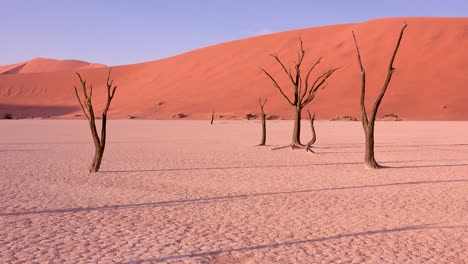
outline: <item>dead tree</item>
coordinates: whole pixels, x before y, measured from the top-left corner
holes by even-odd
[[[316,153],[311,149],[312,145],[316,142],[316,134],[314,125],[315,117],[315,112],[313,116],[312,117],[309,110],[307,110],[307,111],[309,118],[311,127],[312,139],[307,143],[306,148],[306,152],[309,151],[313,153]]]
[[[374,130],[375,120],[377,113],[379,107],[388,87],[395,69],[393,66],[393,63],[399,48],[407,24],[405,23],[402,27],[395,47],[387,69],[387,76],[384,83],[382,88],[375,102],[369,116],[367,112],[365,105],[366,75],[366,74],[362,64],[360,52],[354,32],[352,32],[353,36],[354,43],[356,48],[357,58],[359,65],[361,73],[361,88],[360,103],[362,119],[362,123],[365,135],[365,152],[364,161],[366,166],[370,168],[381,168],[382,166],[377,163],[374,156]]]
[[[291,144],[284,147],[274,148],[277,149],[291,147],[292,149],[299,148],[305,148],[306,146],[300,143],[301,117],[302,109],[313,100],[319,89],[325,88],[327,84],[326,81],[338,68],[334,68],[327,71],[316,78],[314,82],[310,82],[310,76],[312,72],[322,59],[320,58],[310,67],[306,73],[305,78],[303,78],[301,67],[305,56],[305,51],[303,47],[303,43],[301,38],[299,38],[300,42],[300,50],[297,54],[297,61],[294,61],[294,73],[289,69],[285,65],[279,58],[278,55],[270,54],[281,67],[284,72],[287,76],[290,83],[293,88],[294,94],[294,98],[290,99],[285,93],[283,89],[271,74],[261,67],[261,69],[268,77],[272,82],[274,86],[294,109],[295,113],[294,120],[294,126]]]
[[[79,73],[76,73],[79,79],[81,86],[84,99],[82,100],[80,97],[78,90],[76,86],[74,86],[76,96],[80,104],[82,110],[84,114],[88,120],[95,147],[95,152],[94,157],[91,164],[89,168],[89,172],[95,172],[99,171],[103,155],[105,149],[106,139],[106,133],[107,113],[109,109],[110,105],[115,93],[117,86],[113,86],[113,80],[110,80],[111,70],[110,68],[108,75],[106,83],[107,89],[107,101],[104,109],[102,113],[102,121],[101,134],[100,138],[96,127],[96,118],[92,102],[93,86],[91,85],[87,86],[87,82],[82,77]]]
[[[213,124],[214,120],[214,111],[212,111],[211,115],[211,119],[210,124]]]
[[[264,111],[264,105],[265,105],[267,101],[266,97],[262,102],[261,98],[259,98],[259,104],[261,112],[262,122],[262,133],[261,144],[260,142],[259,146],[265,146],[266,142],[266,115]]]

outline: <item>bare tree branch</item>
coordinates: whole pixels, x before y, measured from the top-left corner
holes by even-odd
[[[333,68],[335,69],[331,69],[328,71],[319,76],[314,82],[309,90],[308,96],[307,96],[305,100],[304,99],[302,103],[301,104],[303,108],[305,106],[313,100],[316,94],[321,87],[322,89],[322,85],[324,85],[326,81],[333,73],[339,69],[340,68]]]
[[[262,103],[262,99],[260,98],[258,99],[259,103],[259,104],[262,110],[263,110],[263,108],[267,101],[267,98],[264,99]]]
[[[364,68],[362,64],[360,52],[354,32],[352,32],[354,42],[356,49],[357,58],[359,65],[361,73],[361,91],[360,102],[362,118],[362,122],[365,135],[365,150],[364,161],[367,167],[372,169],[381,168],[382,166],[377,163],[374,156],[374,131],[375,119],[378,109],[387,89],[392,77],[393,71],[394,73],[393,63],[399,48],[403,35],[404,31],[407,26],[406,22],[402,27],[400,31],[398,40],[396,44],[389,63],[387,71],[387,76],[384,83],[382,88],[374,104],[369,117],[366,110],[365,103],[365,96],[366,76]]]
[[[107,88],[107,102],[102,114],[102,118],[101,137],[98,136],[96,125],[96,119],[92,102],[93,85],[89,85],[89,96],[87,91],[88,87],[86,82],[79,73],[76,73],[80,81],[83,92],[84,99],[82,100],[79,94],[78,90],[76,86],[74,86],[75,94],[77,99],[80,104],[82,110],[88,120],[95,147],[95,154],[93,160],[89,169],[90,172],[96,172],[99,170],[103,155],[105,147],[106,139],[106,131],[107,113],[109,109],[111,101],[114,96],[117,86],[113,86],[113,81],[110,80],[111,69],[109,71],[106,84]]]
[[[301,143],[300,138],[302,110],[304,106],[312,101],[318,90],[326,86],[326,81],[338,68],[329,70],[317,78],[313,84],[309,87],[309,79],[312,72],[320,62],[321,58],[318,59],[307,71],[305,79],[303,78],[302,69],[302,64],[304,60],[306,52],[304,48],[302,39],[299,37],[300,45],[300,49],[297,53],[297,61],[294,62],[295,72],[294,78],[291,70],[286,70],[286,67],[276,55],[272,55],[288,75],[292,83],[294,96],[294,100],[291,100],[284,92],[276,81],[265,69],[261,69],[270,79],[275,87],[279,90],[281,94],[294,109],[295,113],[294,118],[294,128],[292,138],[292,142],[289,146],[294,149],[297,148],[303,148],[306,146]],[[279,147],[274,149],[280,149]]]
[[[309,118],[311,127],[312,139],[307,143],[306,148],[306,152],[309,151],[313,153],[316,153],[311,149],[312,145],[316,142],[316,134],[314,124],[315,116],[315,112],[312,117],[309,110],[307,110],[307,111]]]
[[[362,121],[365,126],[367,126],[368,122],[367,112],[365,104],[365,98],[366,74],[364,69],[362,63],[360,52],[355,35],[354,31],[352,31],[353,38],[356,50],[357,57],[360,69],[361,75],[361,86],[360,105],[361,109]]]
[[[283,97],[287,100],[289,104],[293,106],[294,105],[291,101],[286,95],[276,81],[265,69],[261,68],[260,68],[270,79],[273,82],[275,87],[279,90]]]
[[[404,23],[400,31],[399,37],[388,66],[387,72],[387,76],[382,88],[382,89],[378,97],[373,106],[371,114],[370,119],[373,122],[375,119],[377,112],[379,106],[387,90],[389,84],[391,80],[393,73],[395,70],[393,67],[393,63],[395,59],[397,53],[405,30],[408,24]]]
[[[322,58],[321,56],[311,67],[307,73],[306,76],[305,81],[305,85],[306,89],[303,92],[301,97],[304,98],[304,97],[308,91],[309,87],[309,78],[311,73],[320,62]]]
[[[77,89],[76,86],[74,86],[75,94],[79,103],[84,114],[89,121],[89,117],[84,107],[80,97]]]
[[[289,78],[291,82],[295,85],[296,85],[296,84],[293,77],[290,68],[288,71],[287,69],[283,63],[279,58],[278,56],[274,54],[270,54],[270,56],[272,56],[280,65],[286,74]]]

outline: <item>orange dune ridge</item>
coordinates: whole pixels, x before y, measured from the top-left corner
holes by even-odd
[[[111,118],[126,118],[130,115],[150,119],[168,119],[180,113],[186,114],[188,119],[210,119],[212,111],[224,118],[243,118],[246,113],[259,113],[258,97],[268,97],[265,112],[287,119],[292,117],[293,111],[259,68],[264,67],[279,81],[288,95],[292,97],[292,89],[280,67],[269,54],[277,54],[287,66],[292,65],[299,47],[299,36],[303,39],[306,56],[303,64],[308,67],[321,56],[323,60],[313,73],[313,79],[332,67],[341,67],[329,80],[327,88],[320,91],[313,102],[306,107],[317,114],[317,119],[328,119],[338,115],[349,115],[359,118],[360,74],[351,33],[354,29],[361,50],[363,62],[367,75],[367,107],[372,105],[386,77],[386,69],[400,29],[404,22],[409,23],[394,65],[396,70],[386,95],[379,110],[379,116],[392,113],[404,120],[468,120],[468,18],[392,18],[372,20],[360,23],[309,28],[253,37],[202,48],[165,59],[143,63],[112,67],[112,77],[118,89],[109,113]],[[105,103],[105,81],[108,68],[100,67],[93,68],[92,64],[80,65],[85,62],[71,61],[56,63],[41,62],[34,65],[34,59],[23,66],[14,64],[12,73],[23,74],[0,74],[0,113],[10,112],[17,117],[34,117],[47,116],[70,119],[81,112],[73,91],[73,85],[80,84],[74,72],[78,71],[96,87],[93,100],[99,111]],[[5,66],[0,68],[0,72],[10,72]]]
[[[95,63],[90,63],[82,61],[76,60],[59,60],[43,58],[36,58],[31,60],[10,65],[0,66],[0,74],[17,74],[26,73],[57,72],[82,69],[92,68],[107,67],[103,64]]]

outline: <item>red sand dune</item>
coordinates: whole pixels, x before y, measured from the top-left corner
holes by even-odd
[[[0,66],[0,74],[14,74],[25,73],[56,72],[92,68],[106,67],[105,65],[96,63],[90,63],[82,61],[76,60],[59,60],[43,58],[36,58],[31,60],[10,65]]]
[[[328,119],[337,115],[348,115],[359,117],[360,75],[353,45],[351,31],[355,31],[361,50],[368,78],[367,104],[372,104],[384,81],[389,58],[402,24],[406,21],[408,26],[394,65],[397,69],[380,109],[379,116],[393,113],[405,120],[468,120],[468,18],[392,18],[373,20],[361,23],[310,28],[259,36],[220,44],[196,50],[165,59],[145,63],[113,67],[112,76],[119,87],[109,114],[114,118],[125,118],[129,115],[145,118],[159,118],[166,119],[178,113],[188,114],[188,118],[208,119],[212,110],[229,118],[242,118],[245,114],[258,112],[257,97],[268,97],[266,112],[286,118],[293,116],[291,109],[259,68],[264,67],[275,76],[281,76],[280,82],[291,95],[284,74],[268,53],[277,53],[289,66],[295,58],[298,47],[298,36],[302,37],[307,54],[304,64],[309,65],[319,57],[324,56],[314,76],[318,76],[331,67],[342,67],[329,81],[327,89],[320,92],[308,108],[317,113],[318,119]],[[76,69],[63,68],[62,72],[54,72],[0,75],[0,113],[8,111],[17,116],[50,116],[71,117],[80,112],[73,90],[73,85],[78,83],[75,73]],[[94,101],[98,108],[103,106],[105,93],[104,84],[108,69],[104,68],[80,69],[84,77],[94,84],[95,90]]]

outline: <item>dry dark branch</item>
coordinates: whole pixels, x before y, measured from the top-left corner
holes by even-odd
[[[311,148],[312,146],[316,141],[316,134],[314,125],[315,117],[315,112],[313,116],[312,117],[309,110],[307,110],[307,111],[309,118],[311,127],[312,139],[307,143],[306,147],[306,151],[312,151],[310,152],[315,153]]]
[[[354,32],[352,32],[354,42],[356,50],[357,58],[360,69],[361,75],[361,88],[360,103],[362,119],[362,123],[365,134],[366,145],[365,146],[365,154],[364,161],[366,166],[374,169],[383,167],[377,163],[374,156],[374,132],[375,118],[377,114],[378,109],[385,94],[392,77],[394,70],[393,63],[401,43],[402,38],[405,30],[407,26],[406,22],[402,27],[400,31],[399,36],[391,57],[388,67],[387,72],[387,76],[380,92],[371,110],[370,114],[367,113],[365,103],[366,78],[366,74],[362,62],[360,52]]]
[[[261,112],[262,124],[262,133],[261,144],[260,142],[259,146],[265,146],[266,142],[266,114],[264,111],[264,107],[267,101],[267,98],[265,98],[262,102],[262,100],[260,97],[259,100],[258,100]]]
[[[294,92],[294,98],[289,98],[281,87],[269,72],[262,68],[261,69],[269,78],[280,93],[295,110],[294,122],[294,126],[291,144],[290,145],[293,149],[298,148],[302,148],[306,147],[300,142],[301,120],[302,109],[313,100],[318,90],[325,88],[327,79],[340,68],[332,68],[316,78],[312,85],[309,84],[310,78],[312,72],[320,62],[321,58],[318,59],[306,72],[306,77],[302,79],[302,63],[305,57],[306,52],[303,46],[303,42],[301,38],[299,38],[300,44],[300,50],[297,54],[297,61],[294,62],[295,73],[294,77],[291,72],[279,58],[277,55],[271,55],[287,75]]]
[[[114,86],[112,80],[110,80],[111,70],[110,68],[109,70],[106,83],[107,91],[107,99],[105,107],[102,113],[102,117],[100,118],[95,116],[94,109],[92,103],[93,86],[91,85],[88,87],[86,80],[78,73],[76,73],[79,79],[82,90],[83,96],[83,101],[79,94],[78,90],[76,86],[74,86],[75,94],[78,101],[85,116],[88,120],[95,147],[95,154],[89,169],[89,172],[95,172],[99,171],[103,155],[105,149],[106,139],[106,135],[107,113],[110,107],[111,102],[114,97],[117,86]],[[96,119],[102,119],[101,136],[99,137],[96,125]],[[89,88],[89,94],[87,93]]]
[[[365,105],[365,92],[366,78],[366,74],[364,69],[362,63],[360,52],[354,32],[352,32],[354,42],[356,49],[357,59],[359,64],[361,75],[361,88],[360,101],[361,113],[361,117],[363,124],[363,125],[367,127],[368,121],[367,113]]]
[[[283,91],[277,82],[265,69],[261,68],[261,69],[270,79],[273,83],[274,85],[279,91],[282,95],[288,102],[291,105],[295,105],[291,101]]]

